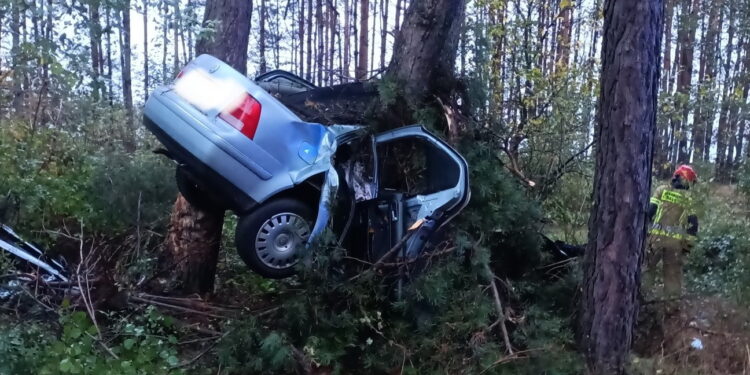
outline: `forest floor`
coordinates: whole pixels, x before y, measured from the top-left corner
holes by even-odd
[[[672,304],[676,309],[666,307],[670,303],[645,303],[642,309],[636,340],[634,366],[643,374],[685,375],[696,374],[710,375],[717,374],[747,374],[750,370],[750,311],[720,297],[688,296]]]
[[[733,185],[722,185],[708,183],[697,186],[693,194],[701,224],[701,240],[685,261],[686,293],[680,300],[667,301],[646,297],[642,303],[634,347],[634,373],[641,374],[719,375],[750,374],[750,313],[742,293],[733,293],[730,289],[742,290],[746,284],[742,277],[745,273],[743,265],[747,258],[746,236],[747,232],[748,203],[746,197]],[[646,295],[651,294],[649,290],[644,290]]]

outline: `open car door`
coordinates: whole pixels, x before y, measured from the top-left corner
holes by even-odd
[[[366,243],[367,255],[371,260],[376,261],[401,241],[405,241],[398,254],[400,258],[415,258],[427,248],[437,231],[459,213],[468,203],[470,196],[468,169],[467,163],[457,151],[419,125],[397,129],[376,135],[372,162],[377,195],[359,203],[360,223],[365,224],[367,236]]]

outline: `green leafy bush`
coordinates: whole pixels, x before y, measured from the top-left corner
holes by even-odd
[[[157,374],[180,374],[178,354],[176,348],[177,339],[170,319],[150,308],[130,321],[114,325],[114,332],[109,332],[115,340],[103,340],[99,338],[97,329],[86,314],[80,311],[62,315],[59,322],[61,328],[59,337],[54,337],[47,328],[39,324],[29,324],[0,327],[0,374],[110,374],[114,375]]]

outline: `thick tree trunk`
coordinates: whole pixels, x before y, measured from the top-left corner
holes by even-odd
[[[358,57],[358,61],[355,76],[356,80],[363,80],[367,78],[368,60],[368,54],[369,44],[368,40],[369,4],[369,0],[360,0],[360,19],[359,36]]]
[[[646,209],[649,202],[653,143],[656,119],[663,8],[662,0],[606,0],[605,12],[598,128],[596,132],[596,168],[594,184],[594,203],[589,222],[589,239],[584,261],[584,282],[580,338],[590,374],[603,375],[615,375],[624,374],[633,337],[640,278],[640,267],[646,236]]]
[[[160,260],[160,268],[163,275],[167,275],[172,289],[182,293],[208,293],[212,291],[221,238],[224,211],[205,212],[188,204],[184,197],[179,194],[172,212],[163,255]],[[243,74],[246,74],[247,60],[247,53],[252,5],[248,0],[207,0],[203,23],[204,27],[209,23],[217,22],[217,30],[212,39],[202,38],[197,41],[196,54],[208,53],[224,61]]]
[[[423,101],[428,94],[453,90],[453,80],[460,29],[465,12],[466,0],[426,0],[411,2],[405,13],[403,25],[394,42],[393,55],[386,77],[402,83],[405,97],[413,103]]]

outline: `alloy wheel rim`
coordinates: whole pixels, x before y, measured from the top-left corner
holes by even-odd
[[[299,259],[298,248],[304,244],[310,235],[310,231],[308,222],[300,216],[294,213],[286,212],[274,215],[262,224],[256,236],[255,246],[255,250],[259,258],[263,264],[275,269],[284,269],[293,266]]]

